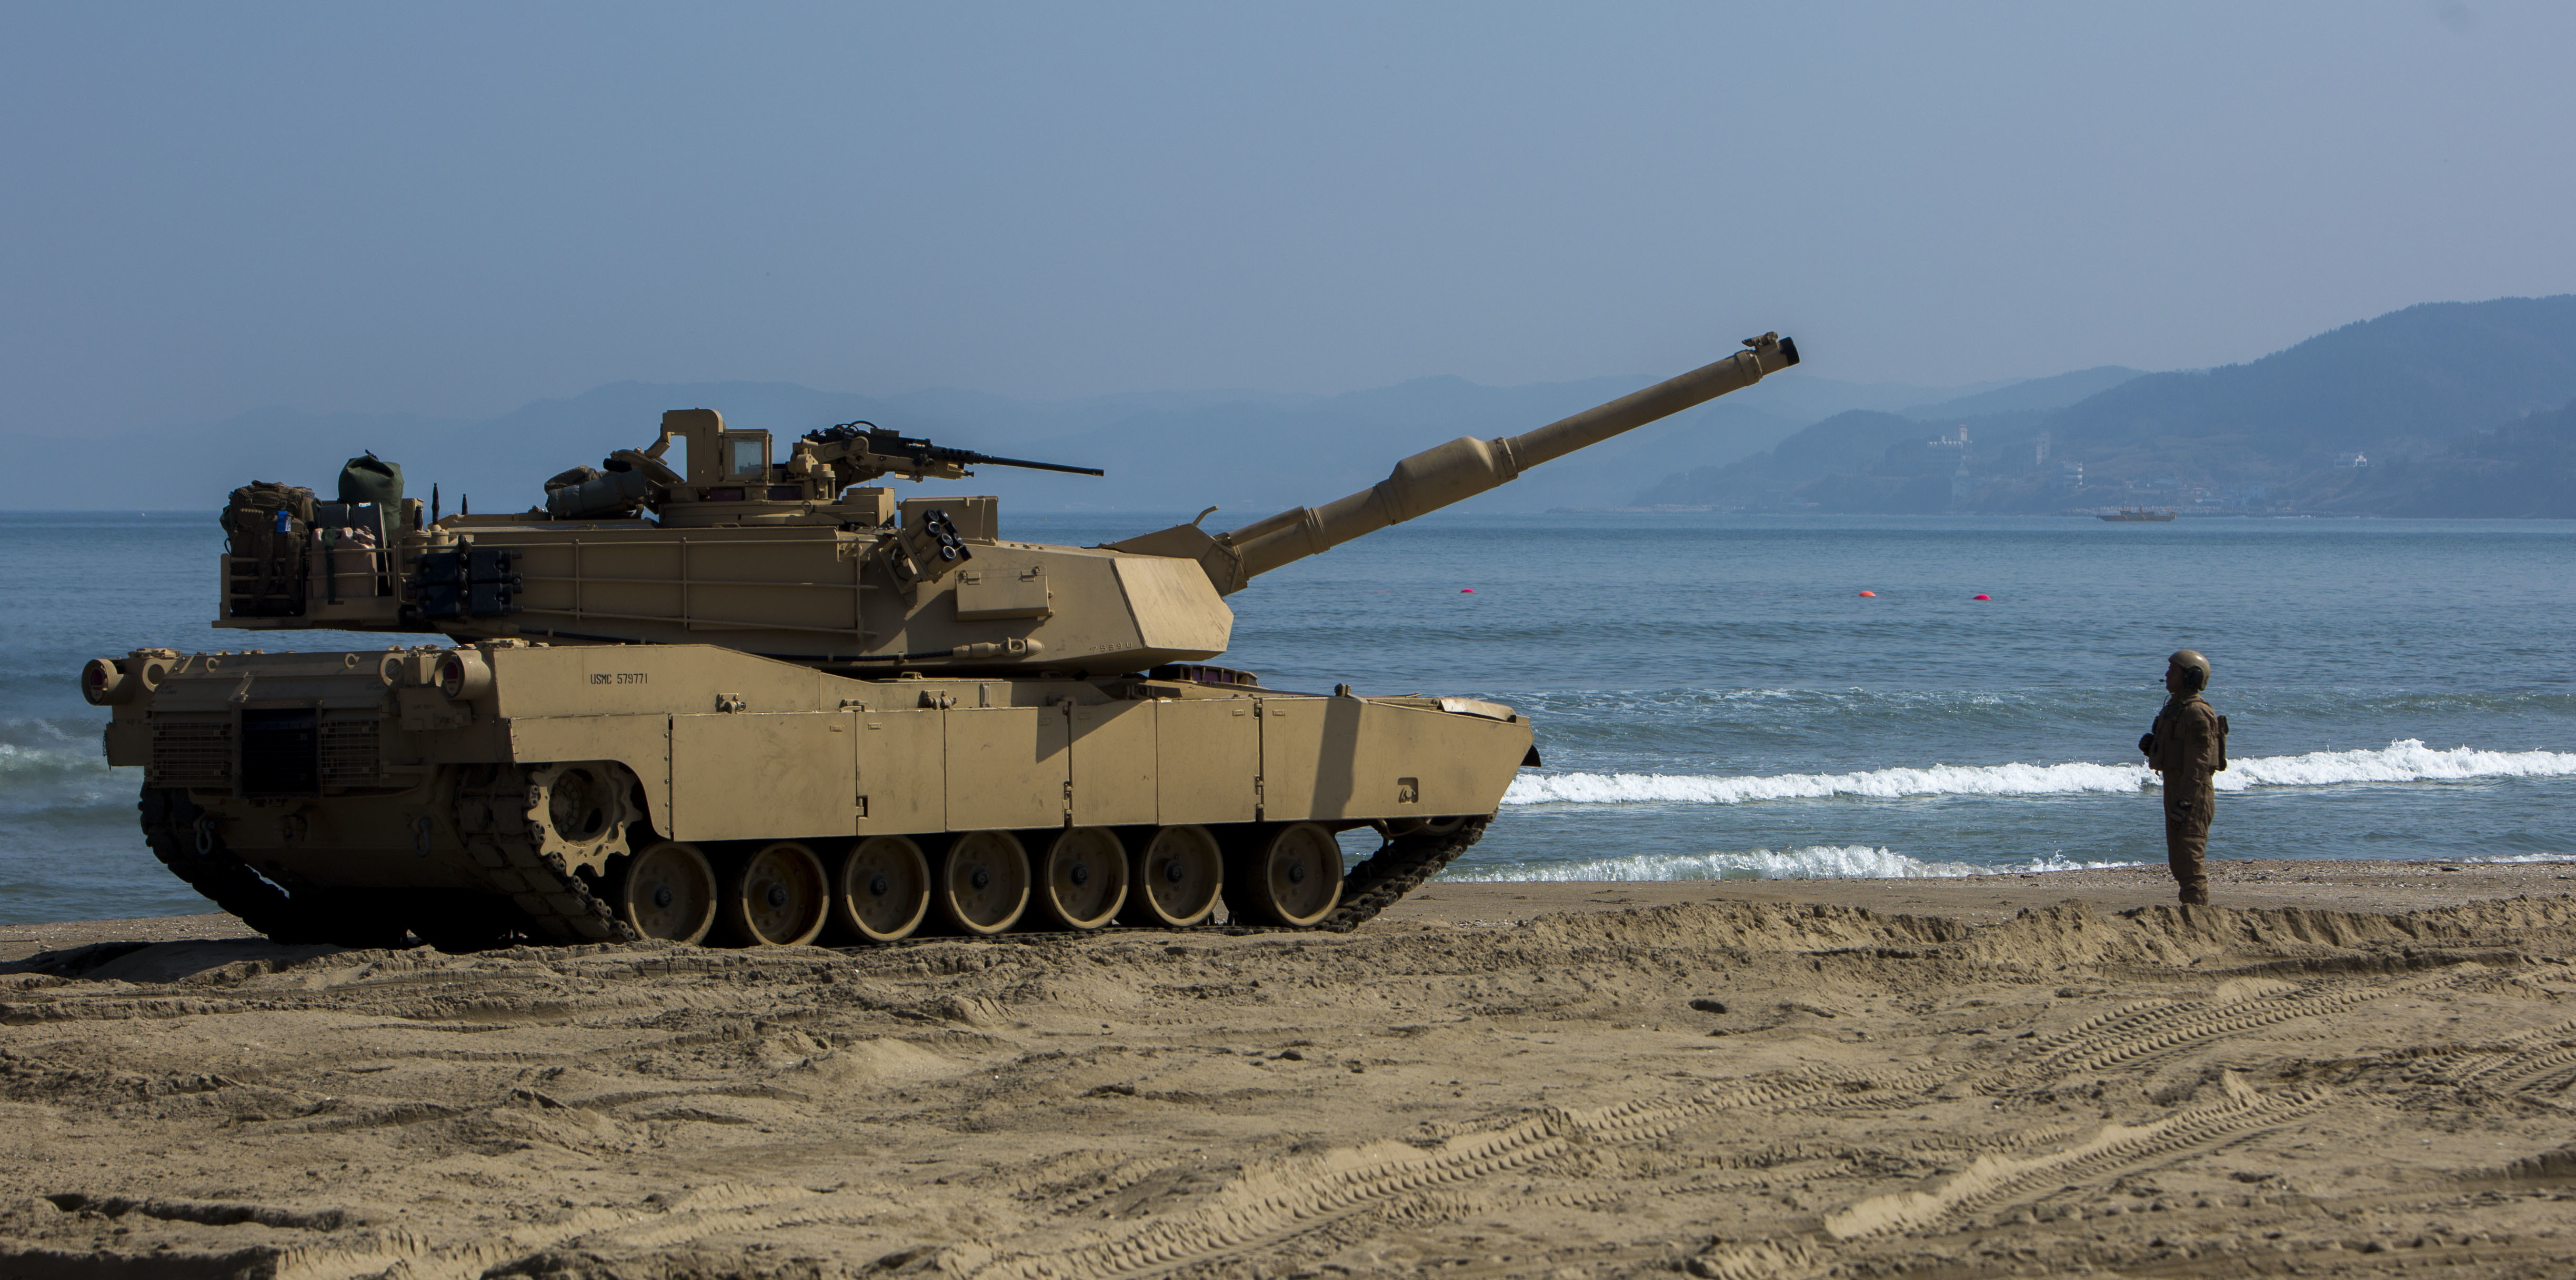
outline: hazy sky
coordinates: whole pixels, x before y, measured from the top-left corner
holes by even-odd
[[[617,380],[775,379],[878,394],[949,385],[1035,397],[1212,386],[1337,392],[1441,372],[1501,384],[1686,369],[1766,327],[1797,335],[1821,375],[1946,385],[2119,362],[2157,369],[2228,362],[2412,302],[2576,290],[2576,5],[2459,3],[1888,5],[1266,5],[36,4],[0,5],[0,373],[16,428],[113,432],[276,406],[479,415]]]

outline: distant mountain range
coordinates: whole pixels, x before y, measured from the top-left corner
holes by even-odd
[[[1945,388],[1831,380],[1822,350],[1804,367],[1540,468],[1466,508],[1487,511],[1653,506],[1877,512],[2044,512],[2145,504],[2206,510],[2405,515],[2576,515],[2576,296],[2422,305],[2338,329],[2245,364],[2170,374],[2107,366],[2040,378]],[[1219,390],[1036,401],[950,389],[882,398],[781,383],[615,383],[474,422],[395,414],[249,412],[212,424],[69,440],[1,426],[0,439],[32,456],[112,457],[117,464],[67,476],[9,505],[58,509],[213,510],[232,487],[259,478],[328,487],[342,460],[367,449],[404,464],[414,497],[438,484],[447,509],[518,510],[538,501],[545,476],[652,440],[663,409],[708,406],[779,439],[855,418],[986,453],[1106,467],[1106,480],[985,467],[961,488],[1003,495],[1009,512],[1165,514],[1221,505],[1214,528],[1340,497],[1381,480],[1397,458],[1460,435],[1516,434],[1680,371],[1499,388],[1439,376],[1334,396]]]
[[[2209,370],[2122,376],[2126,370],[2099,370],[2027,383],[1901,415],[1860,410],[1825,418],[1760,454],[1674,476],[1641,494],[1640,503],[1852,512],[2033,512],[2150,504],[2192,510],[2444,516],[2576,515],[2576,466],[2570,465],[2565,407],[2576,400],[2576,295],[2421,305],[2340,328],[2252,362]],[[2012,400],[2047,383],[2098,377],[2103,385],[2054,407]]]

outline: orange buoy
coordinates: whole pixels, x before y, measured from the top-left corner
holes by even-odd
[[[1857,594],[1861,597],[1875,597],[1876,593],[1870,590],[1862,590]]]
[[[1985,594],[1979,594],[1973,597],[1976,601],[1986,601],[1990,600],[1990,596]]]

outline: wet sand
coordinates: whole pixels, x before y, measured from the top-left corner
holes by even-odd
[[[1937,880],[1433,885],[1354,935],[1190,931],[732,952],[645,945],[447,955],[275,946],[216,916],[0,928],[0,1273],[11,1276],[686,1276],[1617,1275],[2395,1274],[2566,1276],[2576,1259],[2576,866],[2276,862],[2220,864],[2215,909],[2178,910],[2161,868]]]

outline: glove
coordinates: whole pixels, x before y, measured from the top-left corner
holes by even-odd
[[[2155,736],[2151,733],[2141,735],[2137,745],[2142,754],[2152,757]]]

